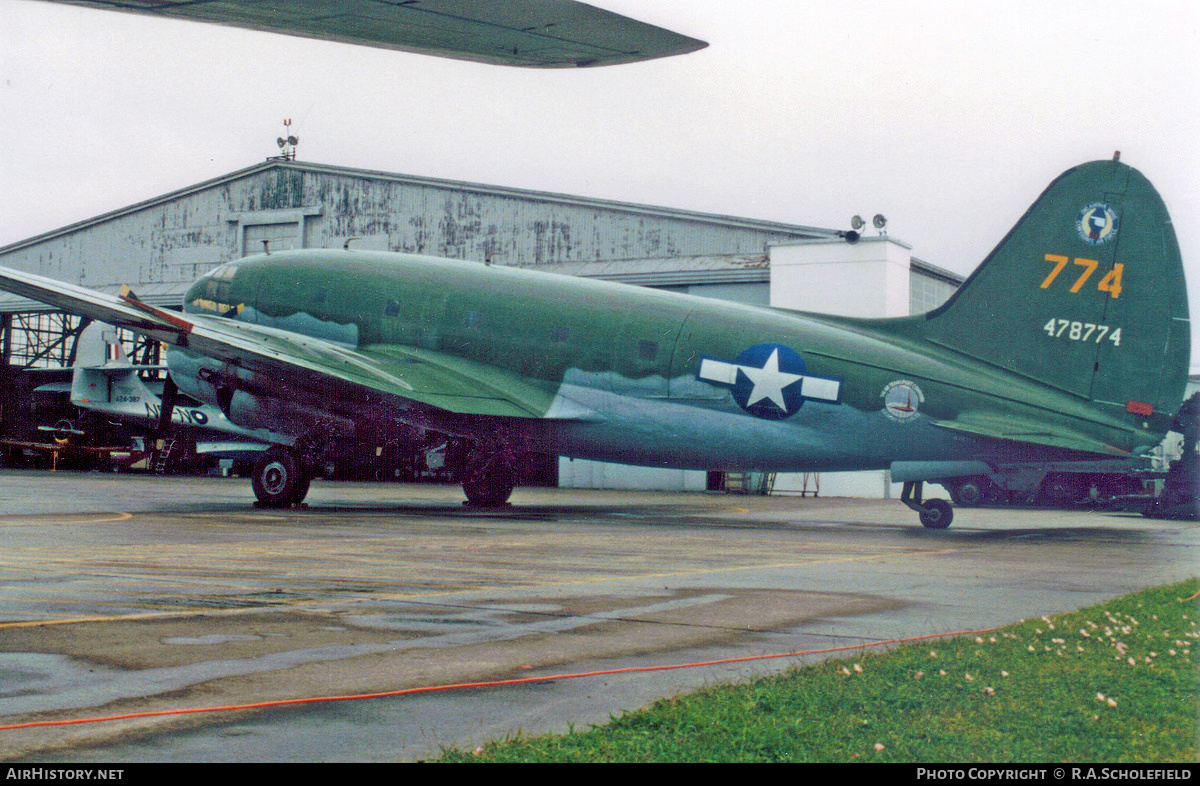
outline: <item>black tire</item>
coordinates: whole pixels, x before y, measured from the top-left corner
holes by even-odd
[[[1043,482],[1042,490],[1045,497],[1053,505],[1064,507],[1074,505],[1086,499],[1090,486],[1084,484],[1081,477],[1069,474],[1051,474]]]
[[[468,458],[462,482],[462,486],[468,502],[473,505],[488,506],[496,506],[504,504],[510,497],[515,486],[515,468],[500,455],[489,455],[474,451]]]
[[[308,491],[309,480],[302,470],[295,456],[291,452],[271,450],[265,453],[256,460],[252,473],[252,486],[257,499],[264,505],[273,506],[284,506],[301,502]]]
[[[291,504],[300,505],[304,500],[309,490],[311,481],[311,477],[309,473],[301,471],[301,475],[297,482],[296,487],[293,493]]]
[[[950,504],[944,500],[938,499],[924,501],[922,512],[920,512],[920,520],[923,526],[930,529],[944,529],[950,526],[953,519],[953,510]]]
[[[956,486],[951,496],[954,502],[960,506],[971,507],[977,507],[983,502],[985,495],[983,484],[972,477],[962,482]]]

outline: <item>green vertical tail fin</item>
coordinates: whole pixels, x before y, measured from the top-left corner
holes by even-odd
[[[926,335],[930,340],[1088,400],[1105,410],[1126,412],[1133,418],[1173,414],[1181,404],[1190,358],[1190,324],[1183,268],[1173,226],[1162,199],[1142,173],[1115,160],[1088,163],[1069,170],[1052,183],[951,299],[927,316]]]

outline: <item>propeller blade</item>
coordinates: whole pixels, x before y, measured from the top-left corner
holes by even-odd
[[[169,429],[177,396],[178,389],[172,378],[168,375],[165,381],[161,401],[161,406],[157,430],[163,434]]]

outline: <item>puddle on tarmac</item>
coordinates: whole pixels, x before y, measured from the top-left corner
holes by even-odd
[[[207,634],[202,636],[190,637],[175,637],[165,638],[160,641],[166,644],[189,645],[206,645],[217,644],[235,641],[253,641],[262,640],[263,636],[244,634]]]

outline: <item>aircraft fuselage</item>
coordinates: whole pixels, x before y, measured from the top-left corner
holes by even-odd
[[[702,469],[833,470],[884,468],[896,460],[1024,460],[1072,457],[1077,451],[972,436],[934,425],[959,420],[972,412],[1004,413],[1084,431],[1120,451],[1157,443],[1154,432],[1099,413],[1074,397],[897,329],[877,330],[872,322],[753,307],[611,283],[415,255],[311,250],[259,255],[226,265],[199,280],[185,297],[185,309],[332,341],[388,359],[388,346],[455,357],[467,365],[517,377],[536,392],[526,419],[506,419],[506,424],[546,452],[632,464]],[[297,396],[280,381],[258,378],[243,385],[257,396],[255,406],[230,412],[232,420],[247,428],[269,427],[298,437],[317,420],[265,403],[275,388],[294,405]],[[218,404],[217,388],[206,381],[222,370],[189,350],[172,347],[168,362],[182,391]],[[432,412],[424,422],[448,431],[472,433],[487,426],[488,415],[439,419]],[[364,417],[362,403],[328,400],[324,407],[348,424]],[[412,359],[396,357],[397,374]]]

